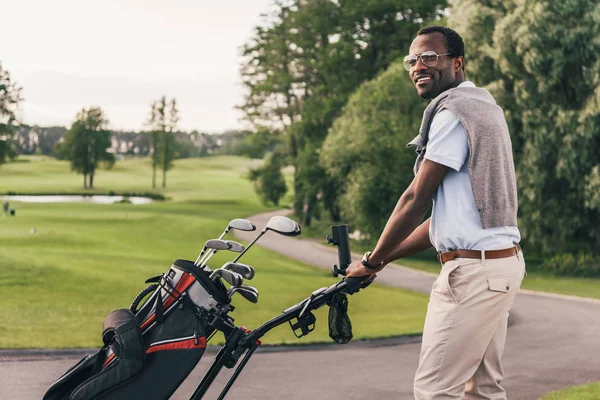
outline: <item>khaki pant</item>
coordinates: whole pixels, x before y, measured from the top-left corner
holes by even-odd
[[[499,259],[486,260],[458,258],[444,264],[439,276],[433,285],[425,321],[420,359],[414,382],[414,396],[418,400],[481,399],[506,400],[505,390],[500,386],[503,376],[501,361],[505,343],[509,311],[518,292],[525,273],[525,265],[522,252],[515,256]]]

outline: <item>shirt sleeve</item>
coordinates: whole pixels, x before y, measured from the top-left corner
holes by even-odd
[[[459,171],[467,160],[469,150],[467,137],[464,127],[458,118],[450,111],[445,109],[436,114],[432,121],[429,133],[429,137],[424,158],[446,166],[455,170]]]

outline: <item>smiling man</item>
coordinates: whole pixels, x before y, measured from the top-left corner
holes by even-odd
[[[408,146],[416,148],[418,154],[414,169],[415,177],[396,205],[374,250],[365,254],[362,260],[351,264],[347,276],[364,276],[368,280],[392,261],[435,246],[442,269],[432,288],[425,322],[420,359],[414,382],[414,397],[419,400],[464,399],[506,400],[506,393],[500,384],[503,378],[501,361],[506,337],[508,314],[525,274],[525,263],[519,246],[520,234],[517,225],[517,193],[511,141],[503,112],[488,91],[465,80],[463,39],[456,32],[446,27],[434,26],[420,29],[403,62],[421,98],[432,99],[425,111],[419,134]],[[422,221],[433,198],[432,218]]]

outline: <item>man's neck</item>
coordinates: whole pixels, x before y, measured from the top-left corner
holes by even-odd
[[[465,80],[464,75],[463,77],[461,73],[461,76],[458,76],[454,83],[453,84],[450,88],[455,88],[457,87],[464,82],[465,82]]]

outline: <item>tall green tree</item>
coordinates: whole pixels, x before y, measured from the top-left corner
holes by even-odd
[[[295,167],[295,209],[304,224],[310,224],[311,213],[318,209],[319,198],[334,219],[339,217],[336,196],[337,182],[316,164],[319,150],[331,126],[350,96],[362,82],[373,78],[394,60],[404,55],[421,23],[439,18],[446,1],[354,0],[295,0],[284,3],[276,3],[276,11],[256,33],[245,49],[246,59],[242,68],[242,76],[249,95],[243,108],[248,119],[256,125],[279,120],[282,133],[287,137],[288,152]]]
[[[16,156],[12,143],[12,139],[15,132],[19,125],[16,113],[20,103],[23,99],[21,94],[22,88],[18,86],[11,77],[9,72],[0,64],[0,165]]]
[[[504,108],[511,131],[516,157],[520,212],[519,223],[525,241],[545,253],[581,250],[596,250],[600,244],[600,206],[598,199],[600,160],[600,4],[594,0],[544,0],[533,2],[524,0],[494,1],[458,0],[453,3],[450,22],[466,39],[467,77],[489,88]]]
[[[175,139],[175,134],[179,117],[179,112],[177,108],[176,100],[174,97],[169,104],[169,114],[165,133],[164,136],[162,156],[162,170],[163,174],[162,187],[166,188],[166,181],[167,171],[173,167],[173,161],[176,155]]]
[[[164,112],[166,105],[160,101],[156,101],[151,104],[151,113],[147,125],[150,129],[150,134],[151,138],[150,143],[150,151],[152,170],[152,188],[156,189],[156,171],[160,163],[160,153],[159,149],[161,137],[161,133],[167,128],[164,125]],[[165,100],[165,96],[160,100]]]
[[[175,97],[170,101],[167,100],[166,96],[162,96],[160,100],[156,101],[151,104],[151,113],[147,125],[150,129],[151,139],[151,149],[150,149],[153,172],[152,179],[152,187],[156,188],[156,170],[160,167],[162,171],[162,187],[165,188],[166,184],[167,171],[173,167],[173,161],[176,155],[175,135],[177,124],[179,120],[179,113]]]
[[[83,175],[83,189],[93,188],[95,173],[100,163],[103,162],[110,167],[114,165],[115,159],[113,154],[107,151],[111,145],[111,132],[107,129],[108,121],[105,117],[101,108],[97,107],[91,107],[89,108],[83,108],[77,115],[75,121],[66,133],[60,150],[63,157],[71,162],[71,169]]]
[[[351,97],[340,116],[334,123],[324,143],[320,156],[320,160],[330,174],[344,184],[338,188],[342,194],[340,204],[344,220],[361,229],[361,233],[375,237],[381,233],[390,214],[400,196],[410,184],[413,178],[412,168],[415,160],[415,152],[404,147],[418,132],[426,102],[417,96],[412,82],[401,63],[396,63],[375,79],[364,83],[360,87]]]

